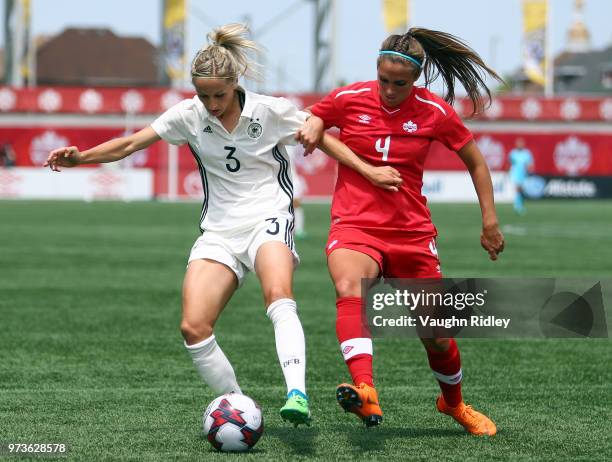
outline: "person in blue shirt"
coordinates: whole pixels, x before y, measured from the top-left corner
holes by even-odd
[[[517,138],[514,149],[509,153],[510,171],[510,178],[516,188],[516,191],[514,201],[514,208],[517,214],[522,214],[525,212],[524,203],[524,195],[522,187],[524,182],[533,168],[534,163],[533,156],[530,150],[525,147],[525,142],[523,138]]]

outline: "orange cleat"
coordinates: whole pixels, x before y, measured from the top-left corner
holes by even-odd
[[[376,389],[364,383],[357,385],[347,384],[345,383],[338,386],[336,392],[336,397],[341,407],[347,412],[351,412],[355,414],[365,423],[366,427],[371,427],[382,423],[383,417],[383,413],[379,405]]]
[[[436,403],[437,409],[442,413],[446,414],[452,417],[460,424],[464,427],[467,432],[476,435],[485,435],[492,436],[496,434],[497,429],[493,421],[483,414],[474,410],[471,406],[462,402],[456,407],[449,407],[442,396],[438,396]]]

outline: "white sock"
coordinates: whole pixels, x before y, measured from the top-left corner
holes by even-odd
[[[296,389],[306,394],[305,381],[306,356],[305,353],[305,340],[303,330],[297,312],[296,301],[289,299],[281,299],[270,304],[267,310],[267,315],[272,322],[274,327],[277,353],[287,386],[287,392]]]
[[[298,233],[302,233],[304,232],[305,220],[304,211],[302,207],[297,207],[294,209],[295,225],[295,232]]]
[[[212,336],[194,345],[185,345],[192,358],[194,364],[199,374],[212,390],[218,395],[232,392],[242,393],[238,385],[234,371],[229,361],[217,343],[213,334]]]

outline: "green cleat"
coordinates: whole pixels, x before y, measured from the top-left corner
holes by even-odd
[[[291,422],[296,427],[300,424],[305,424],[309,426],[311,421],[311,413],[309,409],[307,396],[298,390],[292,390],[288,395],[287,403],[280,409],[280,414],[283,420]]]

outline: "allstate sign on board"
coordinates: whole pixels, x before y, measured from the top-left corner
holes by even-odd
[[[470,176],[467,171],[424,171],[422,192],[427,198],[429,202],[454,202],[477,203],[478,199]],[[508,203],[512,202],[514,193],[513,187],[508,175],[504,172],[491,172],[496,203]]]
[[[596,176],[588,177],[584,176],[576,177],[543,176],[532,175],[527,178],[523,184],[523,190],[526,197],[530,199],[607,199],[612,197],[612,177],[606,176]]]

